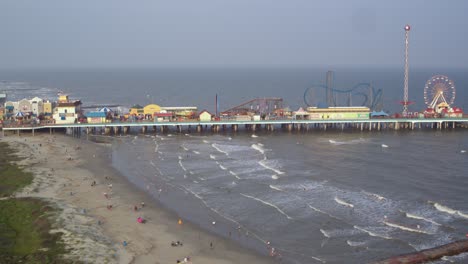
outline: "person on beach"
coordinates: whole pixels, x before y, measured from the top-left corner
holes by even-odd
[[[145,204],[144,202],[141,202],[141,206],[142,208],[146,205]]]
[[[213,249],[213,242],[210,242],[210,249]]]
[[[136,204],[134,207],[134,211],[138,211],[138,208]]]

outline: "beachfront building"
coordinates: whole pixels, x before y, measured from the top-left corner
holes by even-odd
[[[199,113],[199,121],[203,122],[207,122],[212,120],[213,114],[210,113],[206,110],[204,110]]]
[[[48,100],[47,101],[43,103],[43,110],[44,116],[48,117],[52,117],[53,111],[53,103]]]
[[[293,119],[302,120],[309,119],[309,112],[305,111],[301,106],[298,110],[293,112]]]
[[[31,106],[31,112],[33,116],[38,116],[43,114],[44,112],[43,101],[44,100],[38,97],[34,97],[34,98],[30,100]]]
[[[18,102],[18,110],[16,112],[30,113],[32,110],[32,105],[30,101],[26,99],[23,99]]]
[[[183,106],[179,107],[161,107],[161,112],[164,113],[172,113],[174,118],[178,121],[183,121],[196,119],[197,115],[197,107],[186,106]]]
[[[307,107],[307,111],[309,114],[309,119],[332,119],[336,120],[355,119],[370,119],[370,108],[362,106],[354,106],[352,107],[326,107],[322,108],[316,107]]]
[[[141,106],[137,104],[133,106],[129,109],[129,115],[137,116],[145,114],[144,113],[144,107]]]
[[[56,107],[55,107],[53,115],[53,119],[54,119],[56,124],[69,124],[76,123],[82,117],[81,104],[81,100],[70,101],[67,95],[60,95],[59,100]]]
[[[111,120],[107,119],[107,113],[102,111],[96,111],[92,112],[86,113],[87,123],[102,123],[111,122]]]
[[[18,110],[18,102],[8,101],[5,104],[5,111],[4,109],[5,116],[3,117],[7,118],[10,118],[14,116]]]
[[[147,119],[153,119],[154,114],[156,113],[160,113],[161,111],[161,107],[159,105],[153,104],[147,104],[143,109],[144,118]]]

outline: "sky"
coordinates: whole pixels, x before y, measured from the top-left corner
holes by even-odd
[[[74,1],[52,0],[0,0],[0,68],[109,67],[308,67],[350,66],[402,67],[404,57],[404,25],[411,24],[409,55],[411,67],[431,67],[467,68],[468,56],[468,1],[464,0],[394,0],[390,1],[362,0],[329,0],[325,1],[303,0],[142,0],[84,0]]]

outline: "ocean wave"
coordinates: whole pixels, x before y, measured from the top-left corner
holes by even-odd
[[[203,142],[207,144],[210,143],[208,140],[202,140]]]
[[[193,151],[193,153],[198,154],[199,154],[201,153],[197,151]]]
[[[258,138],[258,136],[254,134],[252,134],[251,137],[254,138]]]
[[[384,224],[388,226],[396,228],[402,230],[411,232],[427,234],[432,234],[419,229],[416,229],[400,225],[393,223],[391,223],[387,221],[383,221]]]
[[[288,215],[277,206],[271,203],[267,202],[255,197],[241,193],[239,193],[243,196],[247,198],[249,198],[260,202],[264,204],[274,208],[280,213],[287,217],[287,219],[294,219]]]
[[[334,198],[335,202],[337,202],[339,204],[352,208],[354,208],[354,205],[350,203],[344,201],[336,197]]]
[[[227,168],[222,165],[219,165],[219,168],[223,170],[227,170]]]
[[[327,238],[330,238],[331,237],[327,232],[322,229],[320,229],[320,231],[323,235],[324,236]]]
[[[179,162],[178,162],[181,168],[185,171],[187,171],[187,169],[183,166],[182,161],[183,160],[179,160]]]
[[[364,143],[368,141],[362,138],[358,138],[360,139],[356,139],[347,141],[338,141],[331,139],[330,139],[327,141],[331,144],[338,145],[342,145],[357,144]]]
[[[280,178],[276,175],[272,175],[271,178],[275,180],[279,179]]]
[[[227,157],[229,154],[229,153],[220,149],[219,147],[220,146],[214,143],[211,145],[211,146],[217,150],[217,151],[226,155]]]
[[[282,175],[285,173],[275,168],[271,167],[264,163],[268,161],[265,158],[264,160],[258,161],[258,164],[265,168],[274,172],[277,174]]]
[[[216,160],[216,156],[211,154],[209,155],[211,159]]]
[[[441,226],[442,225],[430,219],[426,218],[406,212],[399,210],[404,214],[405,214],[406,217],[409,218],[425,221],[433,224],[439,226]]]
[[[238,179],[241,179],[237,174],[232,171],[229,171],[230,174],[234,176]]]
[[[265,152],[265,150],[258,144],[252,144],[251,147],[252,148],[258,151],[262,154],[266,153]]]
[[[468,214],[465,213],[458,210],[453,209],[446,206],[442,205],[438,203],[433,203],[434,206],[438,211],[446,213],[453,215],[456,215],[461,217],[464,218],[468,219]]]
[[[284,191],[278,187],[277,187],[273,185],[269,185],[270,188],[278,191]]]
[[[374,237],[378,237],[383,238],[389,240],[393,238],[387,236],[381,235],[365,229],[361,227],[354,225],[353,227],[358,230],[368,234],[369,235]]]
[[[377,194],[364,191],[361,191],[365,194],[374,198],[378,199],[379,201],[386,200],[386,198]]]
[[[189,149],[182,145],[181,144],[181,148],[185,150],[185,151],[189,151]]]
[[[354,247],[364,246],[366,243],[367,242],[363,242],[353,241],[348,240],[346,241],[349,246]]]

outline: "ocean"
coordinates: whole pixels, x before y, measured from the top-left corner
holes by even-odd
[[[468,161],[468,131],[463,129],[442,131],[430,130],[368,132],[344,131],[275,132],[193,133],[139,134],[135,130],[131,135],[115,138],[112,145],[112,164],[134,184],[150,194],[164,206],[208,231],[233,240],[262,254],[269,254],[274,247],[277,259],[281,258],[283,263],[365,263],[395,255],[428,248],[465,238],[468,231],[468,199],[466,194]],[[64,91],[88,104],[113,103],[124,107],[152,102],[165,106],[195,106],[213,111],[215,93],[220,99],[220,108],[224,109],[255,97],[282,97],[292,110],[304,105],[304,92],[308,87],[325,83],[325,69],[184,69],[100,70],[16,71],[0,72],[3,88],[8,90],[10,99],[36,95],[53,99],[58,91]],[[389,112],[399,111],[402,92],[403,74],[399,69],[335,69],[335,87],[351,87],[358,82],[372,82],[374,87],[383,90],[383,108]],[[437,72],[430,70],[414,70],[410,76],[410,98],[417,102],[409,109],[424,110],[423,91],[425,81]],[[457,88],[455,104],[466,109],[467,93],[464,89],[468,83],[463,70],[453,70],[445,74],[454,81]],[[433,263],[468,263],[468,253],[448,258]],[[358,104],[358,97],[352,100]]]

